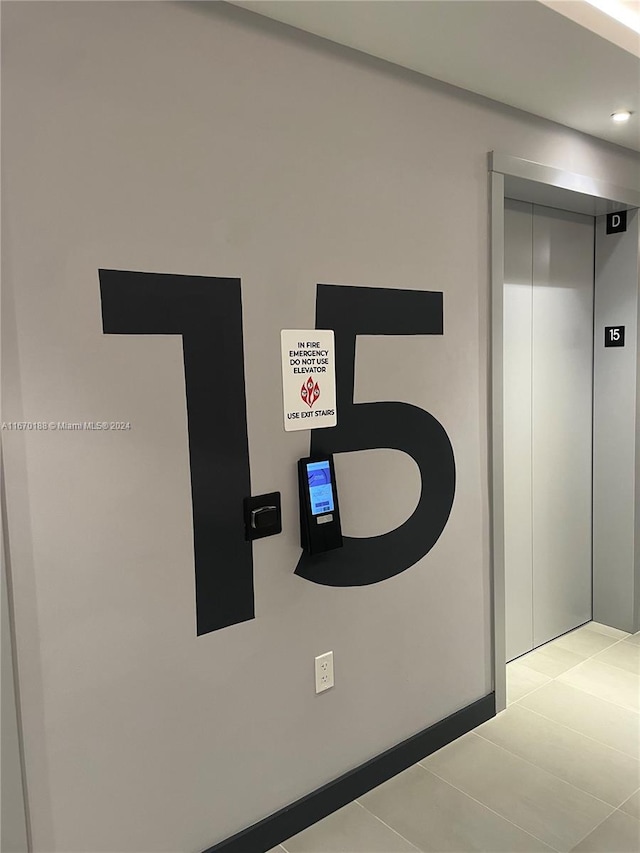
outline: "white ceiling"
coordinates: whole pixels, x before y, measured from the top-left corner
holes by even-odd
[[[606,140],[640,151],[640,36],[581,0],[386,0],[236,0],[234,4],[317,35]],[[612,123],[611,113],[622,108],[634,113],[626,125]],[[638,0],[625,0],[626,4],[637,11]]]

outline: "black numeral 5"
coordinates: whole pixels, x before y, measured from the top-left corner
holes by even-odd
[[[371,584],[390,578],[418,562],[434,545],[446,525],[452,506],[455,488],[455,465],[452,447],[445,429],[430,413],[402,402],[353,403],[356,335],[396,335],[443,334],[443,293],[390,289],[317,285],[316,328],[334,328],[336,337],[336,367],[338,424],[334,428],[312,431],[311,453],[335,453],[381,448],[396,449],[409,454],[419,466],[422,483],[421,494],[414,513],[397,529],[383,535],[367,538],[343,538],[344,547],[318,556],[301,555],[296,574],[317,583],[335,586],[347,586]]]

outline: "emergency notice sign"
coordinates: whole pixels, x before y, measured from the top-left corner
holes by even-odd
[[[333,330],[281,330],[281,337],[284,417],[284,430],[289,431],[331,427],[336,426],[335,346]]]

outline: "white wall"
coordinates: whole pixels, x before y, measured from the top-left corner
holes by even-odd
[[[639,556],[640,526],[638,522],[640,503],[636,494],[638,475],[638,422],[637,407],[640,399],[637,389],[639,379],[637,337],[638,332],[639,232],[638,211],[629,211],[626,232],[606,235],[606,216],[596,218],[595,318],[594,365],[594,534],[593,571],[594,619],[629,632],[640,630],[640,561]],[[625,325],[625,347],[604,348],[604,327]]]
[[[3,284],[15,299],[16,346],[5,369],[16,392],[7,419],[56,420],[124,419],[134,424],[130,433],[5,434],[13,581],[32,831],[35,851],[198,851],[251,823],[491,691],[490,583],[488,558],[487,391],[488,218],[486,152],[493,148],[626,185],[639,164],[630,153],[218,4],[64,3],[3,3]],[[363,338],[358,341],[356,400],[404,400],[432,411],[448,431],[456,454],[457,490],[450,522],[435,547],[419,564],[383,584],[345,589],[317,586],[292,575],[299,555],[294,461],[308,451],[307,434],[283,433],[279,357],[279,329],[313,327],[316,282],[445,291],[445,337]],[[197,638],[194,632],[192,529],[181,346],[176,338],[101,335],[98,267],[242,277],[249,436],[253,492],[283,491],[284,534],[255,545],[256,619]],[[413,463],[382,451],[339,458],[338,479],[352,483],[366,467],[384,477],[394,469],[392,495],[369,492],[342,505],[345,533],[369,533],[367,511],[384,499],[388,520],[410,513],[418,496]],[[337,687],[319,697],[313,694],[313,656],[334,649]]]

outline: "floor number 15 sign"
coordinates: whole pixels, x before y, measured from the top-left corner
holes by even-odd
[[[107,270],[99,270],[104,333],[114,335],[178,335],[182,337],[192,497],[197,635],[255,618],[252,543],[245,540],[243,500],[251,491],[246,411],[241,285],[240,279]],[[306,413],[301,421],[326,420],[337,425],[311,431],[310,455],[392,448],[412,456],[419,469],[422,483],[419,501],[413,513],[396,529],[375,537],[345,538],[343,548],[322,555],[322,561],[303,553],[295,569],[297,575],[315,583],[339,587],[373,584],[395,576],[417,563],[435,545],[449,518],[455,491],[455,462],[451,442],[442,424],[426,410],[403,402],[354,403],[355,348],[357,335],[443,335],[443,293],[437,292],[318,284],[316,294],[316,330],[284,330],[282,345],[291,379],[292,410]],[[331,383],[335,359],[335,392]]]
[[[605,347],[624,347],[625,343],[625,326],[612,326],[608,327],[605,327],[605,339],[604,343]]]

